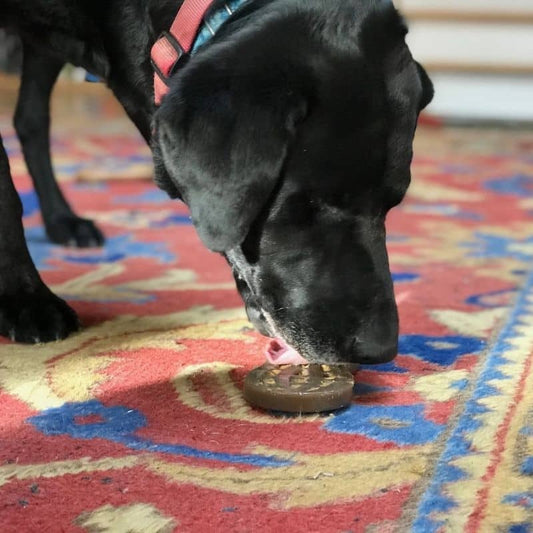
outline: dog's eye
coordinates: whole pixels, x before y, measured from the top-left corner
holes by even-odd
[[[354,207],[357,202],[354,201],[354,196],[351,192],[333,191],[331,192],[323,193],[321,196],[321,200],[324,206],[331,208],[343,210],[349,210]]]
[[[314,219],[318,208],[317,204],[309,195],[301,193],[296,193],[287,198],[284,207],[284,214],[288,221],[293,224],[301,224],[303,225],[311,223]]]

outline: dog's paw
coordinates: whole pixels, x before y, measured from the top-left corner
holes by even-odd
[[[55,217],[51,220],[46,222],[46,231],[49,238],[53,243],[65,246],[81,248],[99,247],[104,244],[105,239],[102,233],[91,220],[84,219],[72,214],[68,215],[62,215]]]
[[[80,325],[77,315],[64,301],[55,295],[44,286],[36,291],[29,292],[21,291],[8,295],[0,295],[0,335],[7,337],[14,341],[22,343],[34,343],[49,342],[63,339],[73,332],[78,330]]]

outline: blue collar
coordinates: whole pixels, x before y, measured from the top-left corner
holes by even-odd
[[[206,17],[199,31],[195,42],[191,51],[191,55],[195,53],[215,35],[221,27],[233,14],[237,10],[250,0],[226,0],[217,7],[211,10]]]

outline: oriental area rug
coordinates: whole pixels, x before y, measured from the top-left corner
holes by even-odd
[[[0,124],[24,208],[24,223],[32,255],[45,281],[77,311],[85,327],[63,342],[29,347],[0,340],[0,532],[325,532],[532,532],[533,528],[533,136],[524,131],[424,126],[418,132],[412,187],[406,200],[388,218],[388,246],[401,320],[400,354],[392,363],[359,369],[352,406],[328,416],[281,417],[250,408],[242,399],[242,382],[246,372],[262,363],[266,340],[251,329],[226,262],[202,246],[182,204],[170,200],[148,180],[139,179],[149,164],[149,154],[125,118],[101,99],[79,104],[76,129],[70,112],[53,124],[54,161],[67,195],[80,214],[96,221],[108,237],[104,248],[80,251],[51,245],[45,237],[36,199],[7,113],[0,115]],[[77,179],[107,173],[131,179]],[[88,127],[97,116],[99,126]]]

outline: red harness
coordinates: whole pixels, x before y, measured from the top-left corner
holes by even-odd
[[[156,105],[160,105],[162,98],[169,92],[168,80],[178,65],[181,59],[191,52],[196,36],[206,14],[214,0],[185,0],[180,8],[172,25],[168,32],[163,32],[151,49],[151,58],[154,71],[154,96]]]

